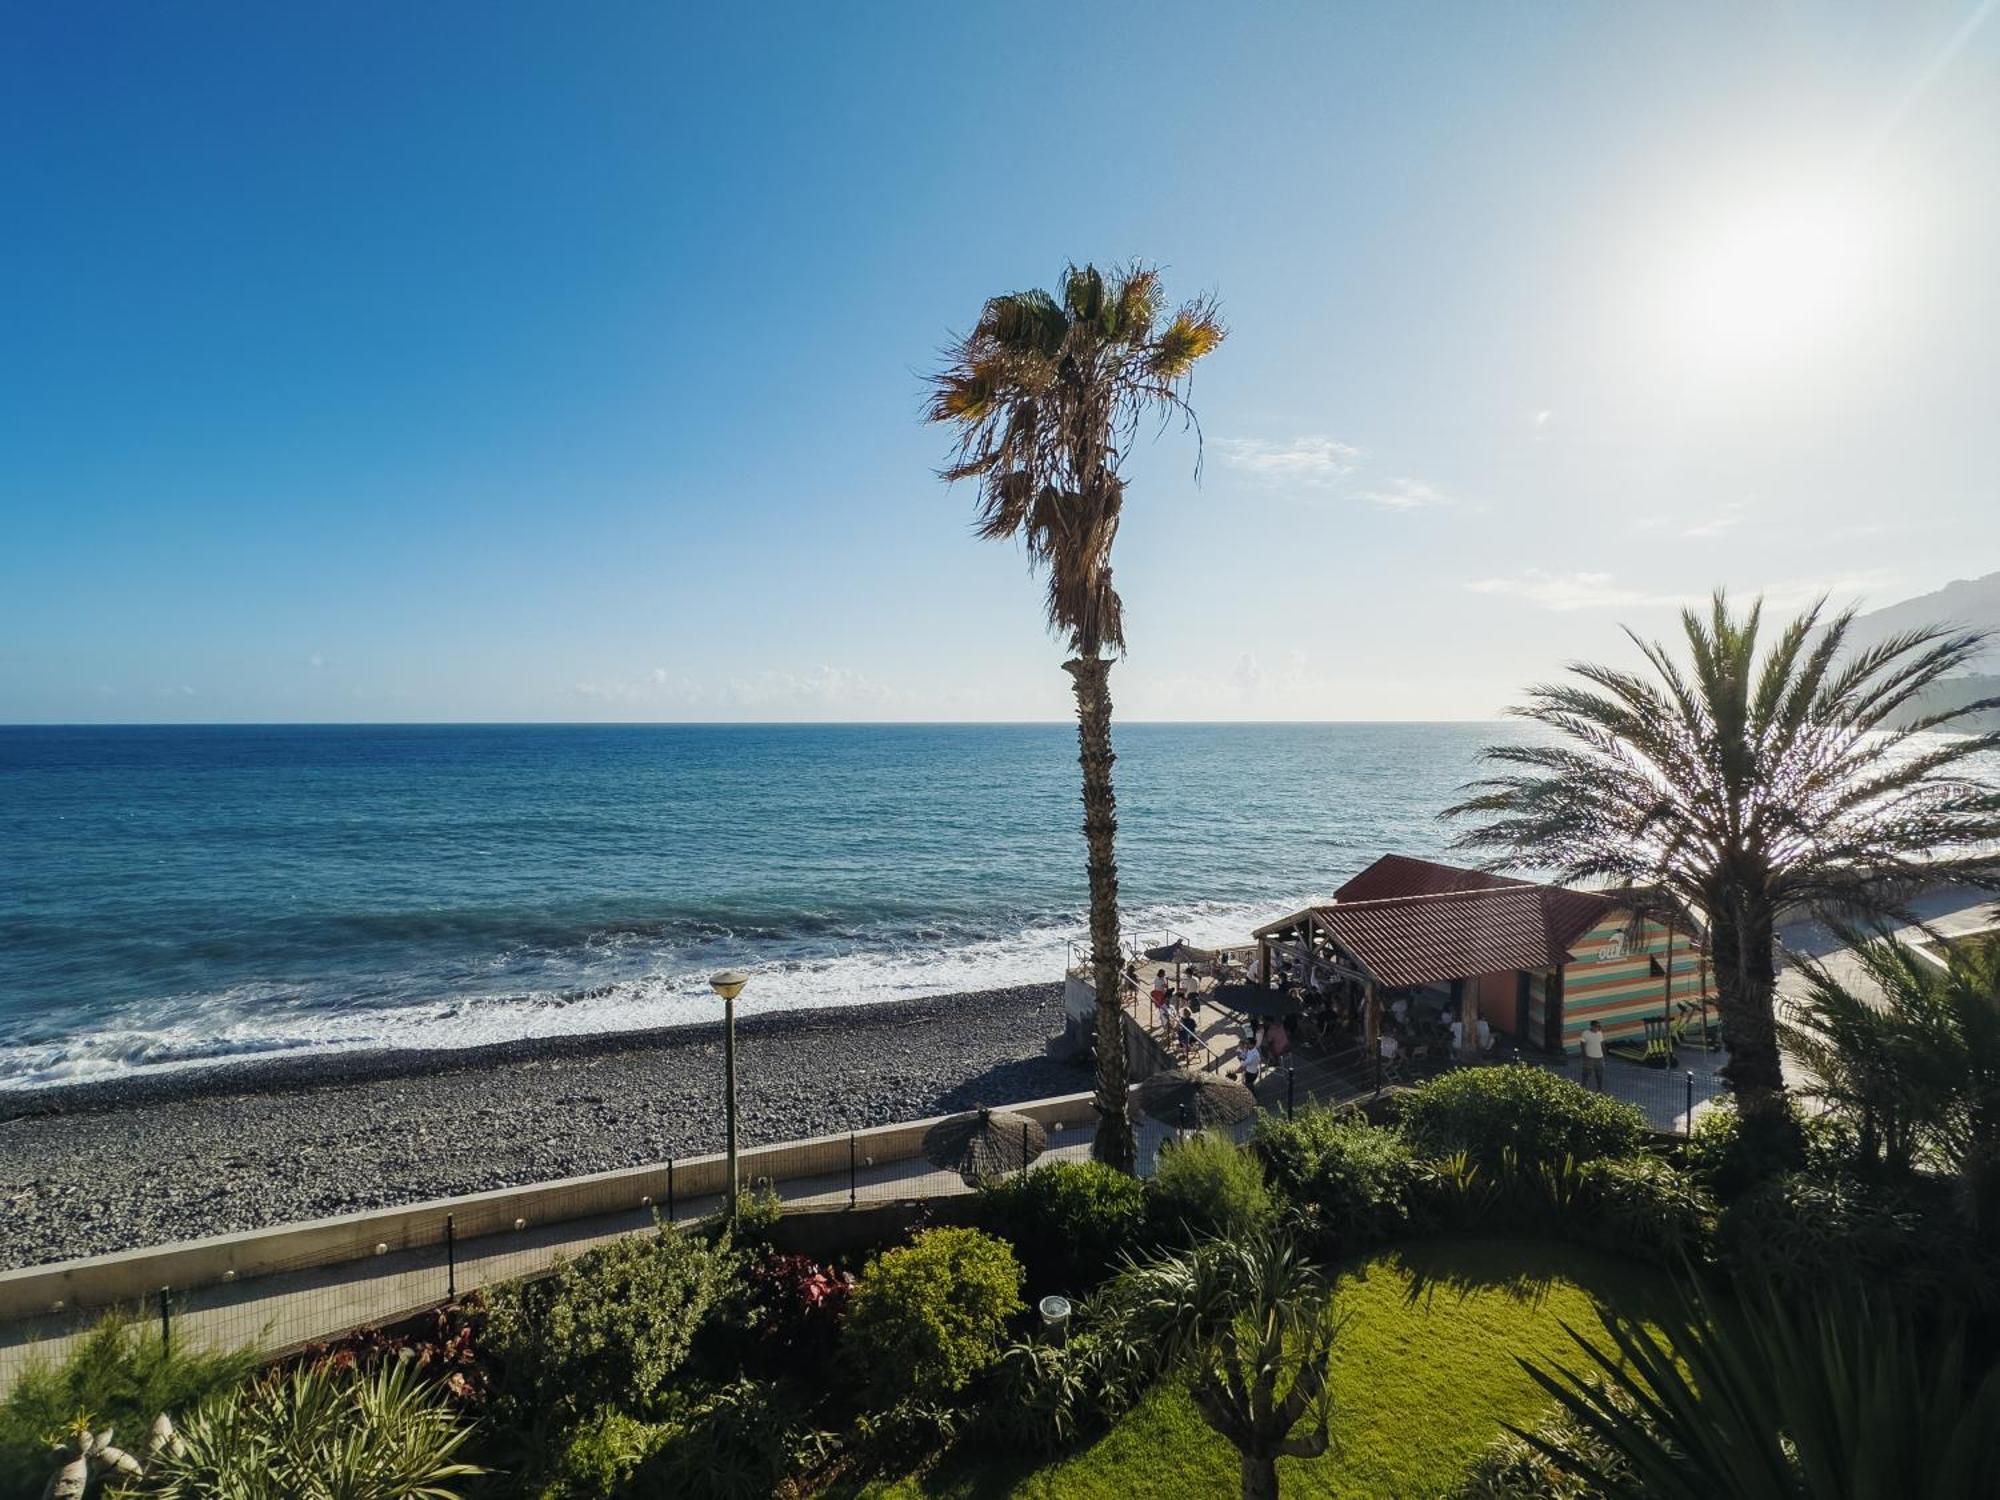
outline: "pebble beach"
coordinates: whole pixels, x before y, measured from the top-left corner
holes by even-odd
[[[331,1053],[130,1076],[111,1081],[0,1094],[0,1270],[660,1161],[722,1148],[722,1028],[715,1024],[607,1036],[532,1040],[466,1049]],[[1045,1057],[1044,1040],[1062,1030],[1061,986],[1044,984],[841,1008],[765,1013],[738,1021],[739,1098],[744,1145],[778,1141],[1083,1090],[1090,1085],[1085,1069]]]

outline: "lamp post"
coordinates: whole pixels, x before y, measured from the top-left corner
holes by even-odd
[[[728,1197],[726,1214],[730,1223],[735,1223],[739,1195],[737,1105],[735,1056],[735,1000],[747,983],[748,976],[741,970],[730,969],[714,973],[709,981],[713,990],[723,999],[725,1007],[725,1089],[727,1180]]]

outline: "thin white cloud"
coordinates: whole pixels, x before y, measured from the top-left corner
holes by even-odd
[[[1532,419],[1534,427],[1539,430],[1546,429],[1557,414],[1551,409],[1542,409],[1535,412]]]
[[[1251,439],[1218,438],[1216,445],[1225,463],[1268,482],[1324,486],[1351,473],[1362,454],[1359,448],[1324,436],[1303,436],[1284,444]]]
[[[1447,497],[1429,483],[1408,477],[1395,477],[1381,484],[1356,491],[1356,498],[1385,509],[1406,510],[1432,507],[1448,503]]]
[[[1723,507],[1715,514],[1683,529],[1682,535],[1687,538],[1699,539],[1716,537],[1726,534],[1741,524],[1743,507],[1739,504],[1730,504]]]
[[[1685,597],[1661,594],[1618,582],[1612,573],[1587,571],[1555,572],[1532,567],[1512,576],[1487,578],[1467,583],[1467,589],[1476,593],[1521,599],[1547,609],[1562,612],[1591,609],[1685,604]]]

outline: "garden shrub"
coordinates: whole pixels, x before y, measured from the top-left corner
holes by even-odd
[[[1630,1157],[1601,1159],[1581,1165],[1577,1207],[1582,1217],[1584,1236],[1602,1247],[1668,1265],[1706,1260],[1710,1251],[1717,1211],[1714,1201],[1694,1178],[1657,1156],[1641,1152]]]
[[[997,1450],[1051,1455],[1098,1433],[1137,1402],[1159,1365],[1149,1352],[1114,1329],[1081,1331],[1061,1345],[1038,1340],[1012,1343],[993,1364],[981,1412],[980,1437]]]
[[[853,1276],[799,1253],[767,1251],[749,1266],[746,1276],[747,1301],[755,1335],[765,1350],[792,1359],[821,1357],[832,1349],[855,1282]]]
[[[206,1399],[244,1386],[257,1362],[249,1352],[216,1353],[184,1352],[176,1346],[163,1352],[156,1329],[112,1316],[88,1333],[60,1363],[32,1362],[22,1371],[0,1407],[0,1495],[39,1495],[51,1469],[49,1457],[52,1436],[84,1417],[95,1432],[111,1428],[119,1438],[143,1450],[145,1437],[158,1414],[190,1411]]]
[[[502,1420],[544,1422],[562,1427],[606,1405],[641,1418],[655,1415],[669,1382],[687,1359],[698,1331],[733,1289],[742,1258],[728,1243],[668,1229],[619,1239],[587,1252],[546,1278],[512,1284],[491,1297],[483,1338],[485,1350],[499,1365],[496,1400]]]
[[[911,1396],[931,1397],[960,1391],[996,1354],[1008,1320],[1021,1310],[1022,1270],[1007,1243],[972,1228],[938,1228],[918,1234],[908,1246],[885,1251],[867,1264],[854,1290],[841,1340],[874,1399],[886,1406]]]
[[[1162,1149],[1154,1175],[1146,1186],[1154,1239],[1163,1243],[1184,1244],[1208,1237],[1249,1235],[1272,1226],[1278,1212],[1258,1159],[1221,1134],[1201,1131]]]
[[[979,1226],[1011,1242],[1024,1266],[1031,1297],[1053,1292],[1075,1294],[1099,1283],[1114,1267],[1121,1255],[1138,1249],[1145,1238],[1146,1194],[1141,1181],[1100,1162],[1055,1162],[990,1184],[981,1189],[978,1211]]]
[[[825,1456],[826,1435],[813,1430],[777,1384],[745,1377],[709,1392],[670,1423],[668,1439],[657,1447],[636,1474],[627,1492],[634,1496],[672,1496],[700,1500],[767,1500],[787,1477]]]
[[[1399,1123],[1414,1149],[1421,1155],[1448,1156],[1461,1151],[1478,1164],[1497,1164],[1508,1151],[1521,1160],[1546,1163],[1570,1158],[1580,1162],[1632,1154],[1646,1137],[1645,1119],[1636,1108],[1533,1065],[1463,1068],[1432,1079],[1400,1098]]]
[[[631,1493],[634,1476],[673,1434],[673,1429],[665,1423],[643,1421],[607,1407],[592,1413],[568,1431],[548,1478],[527,1488],[536,1500],[591,1500]]]
[[[1818,1167],[1836,1171],[1849,1149],[1842,1128],[1829,1116],[1803,1116],[1788,1102],[1783,1110],[1746,1119],[1731,1105],[1708,1110],[1693,1129],[1684,1151],[1689,1168],[1717,1198],[1727,1202],[1774,1178]]]
[[[1964,1219],[1952,1210],[1948,1189],[1940,1185],[1887,1186],[1832,1172],[1797,1172],[1773,1178],[1746,1192],[1722,1216],[1718,1237],[1722,1265],[1735,1276],[1766,1279],[1780,1289],[1804,1293],[1837,1285],[1910,1297],[1929,1307],[1993,1307],[1996,1302],[1996,1268],[1990,1256],[1981,1254]]]
[[[1305,1211],[1314,1231],[1341,1249],[1381,1243],[1410,1229],[1423,1172],[1407,1143],[1395,1130],[1370,1125],[1361,1119],[1316,1107],[1302,1110],[1291,1121],[1272,1114],[1259,1119],[1252,1146],[1276,1185]]]

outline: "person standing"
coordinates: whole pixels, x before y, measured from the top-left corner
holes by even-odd
[[[1606,1092],[1604,1064],[1605,1050],[1605,1038],[1599,1021],[1592,1019],[1581,1040],[1582,1078],[1584,1087]]]
[[[1254,1096],[1257,1083],[1263,1067],[1263,1056],[1254,1038],[1246,1038],[1239,1049],[1239,1067],[1244,1084]]]

